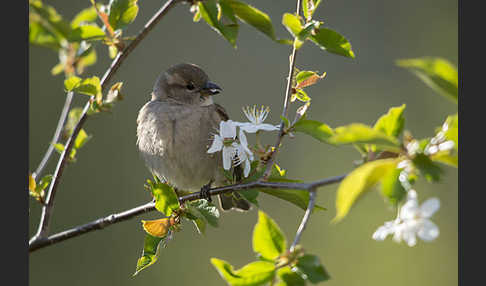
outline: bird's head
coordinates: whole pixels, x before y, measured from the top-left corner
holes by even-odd
[[[212,103],[212,95],[218,94],[222,89],[217,85],[209,81],[209,79],[207,75],[198,65],[184,63],[182,64],[174,65],[160,75],[157,79],[154,86],[152,94],[152,100],[167,99],[171,99],[181,103],[190,104],[208,105]]]

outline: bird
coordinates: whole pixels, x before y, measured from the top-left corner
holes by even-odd
[[[213,95],[219,94],[223,90],[216,84],[210,81],[208,76],[201,67],[190,63],[180,63],[172,66],[158,76],[153,87],[151,98],[139,111],[137,119],[137,140],[136,144],[147,168],[162,181],[174,187],[176,193],[187,192],[208,191],[211,186],[217,187],[225,185],[226,178],[223,173],[223,165],[221,153],[208,154],[207,151],[222,121],[230,120],[225,108],[213,101]],[[236,191],[218,195],[221,209],[225,211],[231,210],[246,211],[251,209],[251,204]],[[242,168],[240,164],[231,168],[235,182],[239,182],[242,177]],[[206,199],[211,200],[210,196],[206,194]]]

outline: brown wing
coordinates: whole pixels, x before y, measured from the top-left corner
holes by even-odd
[[[225,121],[229,120],[229,117],[225,109],[220,105],[216,103],[214,103],[214,105],[216,109],[216,111],[223,121]]]

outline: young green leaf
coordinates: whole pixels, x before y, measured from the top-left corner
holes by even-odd
[[[74,18],[71,22],[71,27],[74,28],[79,27],[81,24],[86,23],[92,23],[96,21],[98,17],[96,10],[94,6],[91,6],[91,7],[81,10]],[[100,5],[98,4],[98,6],[102,6]]]
[[[148,234],[145,237],[144,242],[144,246],[143,250],[142,255],[137,261],[136,270],[133,276],[137,275],[140,271],[148,267],[156,262],[158,258],[159,246],[160,243],[163,239],[164,238],[152,236]]]
[[[308,205],[310,195],[308,191],[304,190],[290,189],[259,189],[259,191],[264,193],[281,199],[291,203],[295,205],[304,210],[306,210]],[[314,210],[326,210],[326,208],[316,205],[315,206]]]
[[[291,101],[292,102],[296,100],[294,99],[298,99],[299,101],[306,102],[310,101],[311,99],[304,90],[300,89],[296,89],[296,93],[292,94]]]
[[[326,143],[330,143],[329,139],[334,135],[334,130],[326,124],[316,121],[312,120],[300,119],[293,127],[292,129],[297,132],[301,132],[311,136],[316,139],[322,142]]]
[[[321,2],[321,0],[303,0],[302,3],[302,10],[304,17],[307,21],[310,21],[316,9]]]
[[[298,89],[313,85],[314,84],[319,80],[324,78],[326,74],[327,73],[323,73],[320,77],[316,72],[310,71],[300,71],[296,76],[296,84],[295,88]]]
[[[138,13],[139,8],[137,4],[138,0],[111,0],[109,4],[109,10],[108,17],[110,26],[115,30],[122,29],[135,20]]]
[[[383,176],[381,182],[381,192],[384,197],[388,199],[391,204],[396,205],[406,197],[407,192],[402,185],[399,179],[400,173],[403,171],[400,169],[395,169],[391,171]]]
[[[101,40],[105,38],[105,33],[102,29],[95,25],[83,25],[73,29],[71,34],[70,35],[70,41],[75,42],[83,41],[84,40],[88,41]]]
[[[207,23],[211,27],[217,32],[221,35],[236,49],[236,40],[238,33],[239,27],[237,23],[233,23],[226,25],[222,23],[221,18],[217,15],[219,15],[218,3],[214,0],[210,0],[204,1],[199,2],[199,9],[201,16]]]
[[[441,162],[441,163],[454,167],[458,168],[458,157],[457,153],[452,155],[450,151],[440,151],[430,156],[430,159],[433,161]]]
[[[274,29],[270,17],[265,13],[252,6],[242,2],[235,0],[221,0],[221,4],[225,3],[229,4],[232,9],[234,13],[239,19],[247,24],[252,26],[269,37],[273,40],[276,40]]]
[[[325,281],[330,279],[329,275],[321,263],[318,257],[314,255],[305,254],[305,255],[299,258],[297,262],[296,267],[303,273],[304,273],[309,281],[314,284]]]
[[[407,105],[403,104],[398,107],[393,107],[389,109],[389,111],[378,119],[373,128],[386,134],[386,135],[398,138],[402,131],[403,131],[405,120],[403,113],[406,106]]]
[[[358,198],[362,196],[365,192],[370,190],[375,185],[389,172],[396,168],[397,163],[397,159],[383,159],[366,163],[357,168],[347,175],[338,188],[336,202],[336,215],[333,221],[335,222],[339,221],[346,216],[349,211]]]
[[[380,131],[374,129],[364,124],[358,123],[353,123],[348,125],[335,128],[334,130],[334,134],[332,137],[328,138],[328,142],[338,145],[359,143],[364,144],[375,144],[384,149],[388,151],[400,151],[400,142],[394,137],[388,135]]]
[[[296,38],[302,30],[302,24],[298,17],[295,14],[285,13],[282,19],[282,23],[292,35]]]
[[[74,144],[74,148],[77,149],[81,148],[92,136],[87,134],[84,130],[85,129],[81,129],[78,134],[75,140]]]
[[[422,57],[424,58],[402,59],[396,61],[396,64],[401,67],[408,69],[418,77],[427,85],[440,94],[448,98],[457,103],[458,99],[458,73],[455,67],[448,61],[442,58]]]
[[[420,153],[415,156],[412,160],[413,165],[417,168],[426,179],[431,182],[436,182],[440,180],[440,176],[441,176],[443,172],[441,168],[430,159],[429,157],[422,153]]]
[[[82,79],[76,76],[72,76],[68,78],[64,81],[65,90],[69,92],[70,91],[74,91],[75,88],[78,87],[82,80]]]
[[[258,261],[250,263],[246,265],[240,269],[235,271],[232,265],[225,261],[215,258],[211,258],[211,262],[216,269],[220,275],[229,285],[234,286],[254,286],[263,285],[271,281],[275,275],[276,270],[274,264],[270,262],[262,261]]]
[[[180,207],[178,199],[176,194],[172,187],[164,183],[155,183],[151,191],[155,199],[155,206],[157,210],[161,212],[167,216],[170,216],[174,210],[176,210]]]
[[[68,39],[71,32],[71,28],[70,24],[63,19],[52,6],[47,5],[38,0],[29,0],[29,19],[31,16],[40,18],[39,22],[44,23],[44,27],[48,30],[52,31],[52,33],[56,35],[57,38],[61,38]]]
[[[42,21],[39,15],[31,13],[29,13],[29,43],[37,45],[43,47],[49,48],[55,51],[59,51],[61,47],[61,42],[63,38],[57,34],[49,30],[49,28],[43,25]]]
[[[297,272],[293,271],[290,267],[287,266],[282,268],[278,269],[277,274],[280,280],[276,285],[279,286],[305,286],[306,282]]]
[[[35,189],[37,193],[40,193],[48,187],[52,180],[53,176],[50,174],[43,176],[37,185]]]
[[[454,143],[454,149],[458,150],[458,115],[457,113],[455,114],[447,117],[447,118],[442,128],[444,131],[445,138],[448,140],[452,140]]]
[[[206,200],[201,199],[186,203],[186,207],[190,208],[192,213],[196,216],[201,218],[207,221],[210,225],[214,227],[218,227],[218,220],[220,215],[218,209],[215,205],[211,203]]]
[[[284,235],[281,231],[279,227],[273,219],[272,219],[262,211],[258,211],[258,221],[254,228],[253,235],[253,248],[254,252],[258,253],[264,258],[270,260],[274,260],[286,251],[286,239]]]
[[[338,33],[330,29],[326,28],[318,28],[320,29],[315,29],[311,36],[308,38],[312,41],[322,49],[332,53],[351,58],[355,58],[355,55],[350,44],[347,39]]]

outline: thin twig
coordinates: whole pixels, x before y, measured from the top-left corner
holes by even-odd
[[[64,126],[73,97],[73,92],[68,92],[60,117],[58,121],[56,129],[54,135],[44,156],[36,170],[32,175],[34,180],[41,175],[44,168],[47,164],[54,150],[54,146],[58,141]]]
[[[59,181],[63,173],[64,167],[73,145],[74,141],[87,118],[87,113],[91,104],[90,102],[93,97],[91,96],[89,101],[85,105],[79,120],[72,132],[71,136],[67,140],[65,148],[60,157],[49,188],[46,203],[43,207],[38,230],[34,237],[29,242],[29,246],[37,240],[46,237],[48,232],[54,199]],[[168,0],[147,23],[137,36],[123,51],[119,52],[117,56],[113,61],[109,68],[105,73],[101,81],[101,87],[103,91],[106,87],[108,82],[121,65],[126,58],[130,53],[145,37],[169,10],[177,4],[181,0]]]
[[[295,64],[297,52],[297,47],[294,42],[294,44],[292,49],[292,53],[290,58],[288,78],[287,79],[287,85],[286,92],[284,100],[282,113],[282,117],[280,121],[280,127],[279,132],[276,143],[275,143],[273,151],[270,155],[270,157],[267,162],[267,166],[263,176],[264,179],[268,178],[272,168],[274,160],[278,152],[282,139],[285,135],[284,130],[284,122],[282,118],[286,118],[287,116],[289,103],[291,95],[292,89],[292,80],[295,68]],[[301,0],[297,0],[296,15],[299,16],[301,8]]]
[[[290,248],[290,252],[293,252],[300,239],[305,228],[307,224],[315,205],[316,192],[313,188],[313,190],[310,190],[308,206],[305,213],[297,232],[293,242]]]
[[[101,218],[80,226],[77,226],[45,238],[40,238],[29,244],[29,253],[41,248],[96,230],[102,229],[109,225],[124,221],[132,218],[141,214],[155,210],[155,203],[151,202],[120,213],[111,215]],[[344,179],[345,175],[341,175],[309,183],[266,182],[259,181],[243,184],[227,186],[212,189],[208,192],[210,196],[236,191],[243,191],[248,189],[259,188],[279,189],[302,190],[310,190],[309,207],[311,202],[315,200],[314,195],[318,187],[329,185],[340,182]],[[188,201],[196,200],[201,198],[201,192],[195,192],[179,198],[180,203]]]

